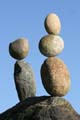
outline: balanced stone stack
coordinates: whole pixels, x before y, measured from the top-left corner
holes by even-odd
[[[12,57],[16,59],[17,59],[17,60],[14,66],[14,77],[16,88],[18,95],[18,96],[20,100],[21,101],[22,101],[29,97],[35,96],[36,92],[36,87],[34,75],[32,68],[30,64],[25,62],[26,61],[21,60],[23,59],[27,56],[29,51],[29,47],[28,40],[24,38],[19,38],[21,39],[18,39],[13,42],[9,44],[9,52]]]
[[[59,54],[63,51],[64,47],[64,42],[63,40],[59,35],[61,28],[61,23],[59,18],[56,14],[52,13],[48,15],[45,20],[44,25],[45,23],[45,28],[48,33],[49,34],[41,38],[40,42],[39,43],[39,49],[42,54],[47,57],[48,57],[44,62],[41,67],[41,76],[43,85],[46,90],[50,95],[55,96],[62,96],[67,95],[65,94],[69,91],[70,85],[70,75],[68,70],[67,67],[62,60],[56,57]]]

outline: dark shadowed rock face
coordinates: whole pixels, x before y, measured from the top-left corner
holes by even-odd
[[[0,115],[0,120],[80,120],[80,117],[72,107],[65,99],[58,97],[42,96],[44,97],[35,97],[29,98],[22,102],[18,104],[12,108],[8,110]]]

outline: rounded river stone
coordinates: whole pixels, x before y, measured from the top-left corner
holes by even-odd
[[[29,47],[28,40],[24,38],[20,38],[18,39],[13,42],[9,44],[9,52],[12,57],[16,59],[20,60],[26,57],[29,51]]]
[[[48,57],[52,57],[57,55],[61,53],[63,51],[64,47],[64,43],[63,39],[59,36],[58,35],[54,35],[50,34],[52,35],[47,35],[42,38],[39,43],[39,49],[42,54]]]
[[[43,85],[46,90],[50,95],[55,96],[62,96],[67,95],[65,94],[69,91],[70,87],[70,75],[68,70],[66,66],[63,61],[58,58],[54,57],[48,57],[50,58],[46,59],[42,65],[41,70],[41,76]]]
[[[50,14],[46,17],[45,21],[44,25],[45,23],[45,28],[48,33],[51,34],[56,34],[56,35],[60,33],[61,27],[61,23],[59,18],[56,14],[52,13]]]

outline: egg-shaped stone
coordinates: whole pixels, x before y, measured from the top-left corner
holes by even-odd
[[[16,59],[20,60],[24,58],[28,55],[29,49],[29,47],[28,40],[24,38],[20,38],[16,40],[9,44],[9,52],[12,57]]]
[[[42,65],[41,70],[41,76],[43,85],[46,90],[50,95],[55,96],[62,96],[66,95],[70,88],[70,80],[71,82],[70,78],[70,74],[66,66],[62,60],[58,58],[54,57],[48,57],[50,58],[46,59]]]
[[[50,15],[49,13],[45,20],[45,23],[44,23],[46,31],[50,34],[56,34],[56,35],[60,33],[61,27],[61,23],[59,18],[55,13],[51,13]]]
[[[39,49],[40,51],[44,56],[51,57],[55,56],[59,54],[63,51],[64,47],[64,43],[63,39],[59,36],[58,35],[54,35],[50,34],[52,35],[47,35],[42,38],[41,39],[39,43]]]

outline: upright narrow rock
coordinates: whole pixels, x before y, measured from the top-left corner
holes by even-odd
[[[14,77],[16,88],[18,95],[18,96],[20,100],[21,101],[22,101],[29,97],[35,96],[36,92],[36,87],[34,75],[33,71],[30,65],[30,64],[27,63],[21,60],[19,62],[18,60],[15,64],[14,69]]]

